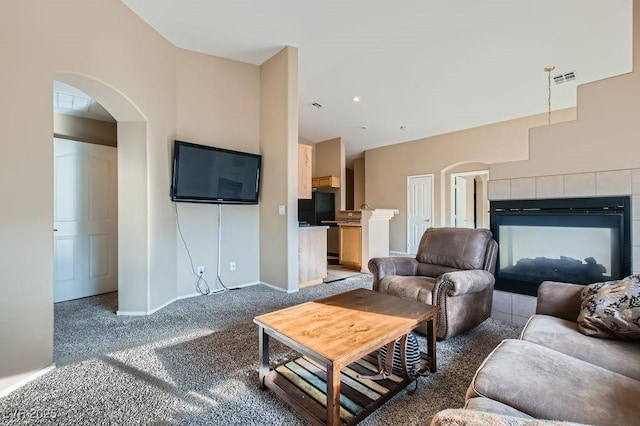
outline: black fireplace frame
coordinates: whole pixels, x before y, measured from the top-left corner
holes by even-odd
[[[616,266],[621,273],[621,278],[631,274],[632,253],[631,234],[631,200],[629,196],[617,196],[615,197],[567,198],[550,199],[508,200],[490,201],[490,228],[496,241],[500,244],[499,226],[499,217],[515,215],[570,215],[586,215],[593,213],[618,216],[620,221],[618,239],[622,242],[620,264]],[[500,256],[498,255],[495,275],[496,279],[495,289],[508,292],[536,296],[538,288],[541,282],[530,282],[505,278],[500,276]]]

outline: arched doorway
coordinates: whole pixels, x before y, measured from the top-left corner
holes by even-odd
[[[487,184],[488,180],[488,170],[480,170],[471,172],[451,173],[451,223],[454,227],[477,228],[489,228]]]
[[[489,172],[489,164],[477,162],[455,163],[441,171],[441,201],[443,221],[447,226],[456,227],[479,228],[489,228],[488,176]]]
[[[53,289],[54,303],[117,291],[117,124],[114,118],[98,103],[87,94],[68,84],[54,80],[53,88],[54,130],[53,144],[54,160],[53,220],[54,224],[54,264]]]
[[[148,225],[148,184],[146,172],[147,166],[147,120],[137,106],[121,92],[103,82],[83,75],[68,73],[54,73],[53,79],[77,88],[88,95],[105,108],[117,122],[117,134],[118,148],[117,152],[118,174],[117,178],[118,232],[117,257],[118,255],[118,312],[147,312],[149,307],[148,274],[148,266],[149,253],[147,233]]]

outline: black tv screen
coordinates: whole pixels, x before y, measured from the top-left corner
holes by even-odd
[[[260,181],[261,159],[260,155],[195,144],[176,140],[174,150],[171,196],[173,201],[208,203],[253,204],[258,203]]]

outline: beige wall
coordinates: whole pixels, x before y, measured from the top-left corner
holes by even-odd
[[[262,191],[260,209],[260,281],[290,291],[297,291],[298,265],[297,179],[298,159],[298,70],[297,48],[287,47],[260,66],[260,87],[261,93],[260,114],[260,148],[263,158]],[[285,206],[285,215],[280,215],[278,209],[280,205]]]
[[[146,178],[147,170],[147,150],[145,144],[139,142],[147,140],[147,123],[143,121],[139,122],[129,121],[118,123],[118,138],[119,142],[118,153],[118,238],[119,242],[118,259],[118,311],[123,312],[145,312],[149,310],[149,273],[147,269],[149,229],[141,224],[147,224],[149,213]]]
[[[530,156],[520,161],[491,166],[490,181],[505,179],[579,173],[621,169],[631,169],[637,167],[640,148],[640,67],[640,0],[633,0],[633,61],[634,69],[631,73],[578,86],[577,93],[578,112],[576,121],[531,128],[529,144]]]
[[[257,66],[178,49],[176,53],[176,80],[177,104],[176,139],[206,145],[259,154],[260,87],[260,70]],[[220,272],[223,283],[231,287],[259,281],[259,205],[221,205],[222,223]],[[176,203],[180,220],[180,226],[194,263],[194,268],[205,265],[205,276],[211,289],[220,288],[216,283],[218,227],[218,206],[211,204]],[[178,237],[177,243],[177,296],[196,293],[195,280],[183,241]],[[231,272],[228,266],[231,261],[236,262],[236,272]]]
[[[576,121],[533,128],[530,133],[530,156],[525,160],[492,165],[490,169],[489,196],[490,200],[505,199],[584,197],[619,195],[630,195],[632,199],[632,270],[636,273],[640,271],[640,218],[640,171],[637,160],[640,156],[640,75],[638,61],[640,55],[640,25],[635,24],[633,36],[634,71],[628,74],[578,86],[578,115]],[[633,16],[635,23],[640,22],[640,0],[635,0]]]
[[[53,128],[55,136],[61,138],[108,146],[117,147],[117,123],[108,122],[69,115],[64,114],[54,113],[53,120]]]
[[[418,140],[374,149],[365,152],[366,202],[373,208],[399,209],[400,213],[390,220],[390,251],[406,252],[406,234],[407,176],[430,174],[434,174],[434,226],[442,226],[448,222],[447,211],[449,203],[443,175],[448,170],[466,163],[482,163],[491,164],[528,158],[528,133],[530,128],[544,124],[547,119],[547,113],[531,116]],[[553,121],[563,121],[575,119],[575,108],[553,111]]]
[[[359,210],[360,206],[366,203],[365,194],[365,163],[364,158],[359,158],[353,161],[354,179],[354,209]]]
[[[564,123],[532,128],[530,134],[530,157],[521,161],[498,165],[491,165],[490,180],[510,178],[602,171],[637,167],[640,150],[640,86],[639,73],[631,73],[626,75],[607,79],[578,87],[578,120]]]
[[[346,203],[346,179],[345,170],[346,166],[344,140],[340,137],[320,142],[315,145],[315,169],[313,172],[313,177],[330,176],[337,176],[340,180],[340,189],[330,191],[335,192],[335,201],[336,211],[344,210]]]
[[[140,109],[145,109],[149,123],[148,131],[161,143],[163,134],[168,135],[174,119],[173,91],[166,84],[172,80],[172,47],[136,18],[119,2],[102,1],[89,3],[77,0],[53,2],[24,1],[0,3],[0,51],[5,59],[3,66],[2,92],[6,95],[0,103],[0,115],[9,118],[3,125],[3,155],[0,161],[0,179],[13,181],[14,185],[0,187],[0,197],[13,200],[3,208],[0,256],[3,284],[0,288],[0,338],[4,342],[0,347],[0,388],[11,385],[17,375],[47,366],[52,363],[53,310],[52,287],[53,244],[52,183],[53,164],[52,157],[53,113],[51,98],[54,74],[62,71],[93,77],[96,86],[105,90],[99,93],[87,92],[122,118],[134,119],[141,117],[118,108],[114,99],[105,94],[117,86]],[[171,284],[172,266],[175,262],[175,243],[166,251],[158,249],[153,254],[168,259],[157,270],[161,274],[153,289],[162,294]],[[148,256],[146,238],[137,268],[147,271],[153,259]],[[160,219],[150,224],[147,217],[139,226],[170,237],[174,232],[159,231]],[[156,188],[152,183],[139,198],[146,201],[147,193],[154,197]],[[140,310],[148,307],[148,292],[145,291]],[[165,71],[158,71],[157,63],[168,63]],[[146,85],[138,85],[139,77],[145,75]],[[145,286],[149,279],[145,271],[145,279],[140,285]],[[108,55],[95,55],[94,52],[112,52]]]
[[[52,364],[53,332],[53,297],[52,293],[53,237],[52,181],[53,171],[53,109],[51,99],[54,79],[69,83],[93,97],[117,119],[119,194],[119,312],[148,313],[191,291],[182,271],[178,285],[176,264],[178,259],[174,205],[169,198],[173,138],[179,137],[256,152],[259,124],[259,80],[257,67],[202,57],[180,51],[160,36],[120,2],[109,0],[60,0],[53,2],[25,0],[18,2],[0,2],[0,52],[4,58],[0,115],[4,117],[0,179],[13,184],[0,187],[0,197],[11,201],[3,206],[0,233],[0,270],[3,274],[0,295],[0,391],[31,373]],[[246,274],[240,280],[256,281],[257,277],[257,248],[240,251],[233,239],[256,241],[257,214],[255,206],[242,211],[237,207],[229,210],[230,222],[243,225],[226,228],[223,233],[224,248],[238,258],[238,277],[246,272],[240,263],[247,259]],[[210,236],[215,218],[202,205],[200,211],[186,213],[191,230],[200,227]],[[198,243],[207,262],[216,255],[216,239],[211,239],[209,249],[205,241]],[[189,77],[203,85],[203,93],[198,93]],[[204,69],[186,70],[187,63]],[[180,251],[181,269],[185,262]],[[292,71],[279,69],[274,74]]]
[[[542,126],[531,129],[529,143],[530,155],[521,161],[492,165],[490,173],[490,181],[506,179],[581,173],[621,169],[630,169],[637,167],[640,148],[640,70],[631,73],[578,86],[578,109],[577,120],[569,122]],[[634,65],[640,56],[640,24],[633,26]],[[634,0],[634,22],[640,22],[640,0]]]

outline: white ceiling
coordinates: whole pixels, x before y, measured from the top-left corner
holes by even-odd
[[[631,71],[632,0],[448,0],[322,0],[120,0],[177,47],[260,65],[288,44],[299,48],[299,135],[314,143],[338,136],[345,138],[348,160],[361,154],[365,149],[407,141],[548,111],[546,65],[556,65],[553,75],[576,71],[576,81],[552,86],[552,110],[576,105],[576,85]],[[313,101],[322,104],[321,110],[311,107]],[[362,98],[358,105],[351,100],[356,95]]]

